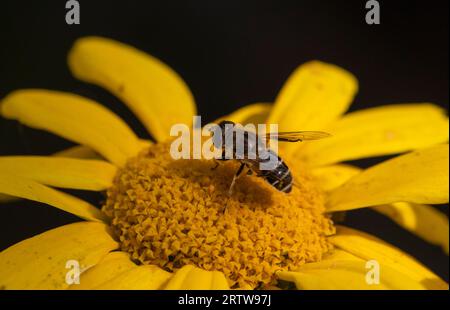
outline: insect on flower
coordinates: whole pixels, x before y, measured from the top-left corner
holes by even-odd
[[[447,283],[411,256],[380,239],[361,231],[333,223],[328,215],[367,207],[392,220],[401,227],[448,253],[448,216],[428,204],[448,203],[449,123],[446,111],[432,103],[386,105],[345,114],[358,88],[357,80],[351,73],[334,65],[316,61],[308,62],[298,67],[284,85],[273,104],[257,103],[246,106],[226,116],[230,128],[259,119],[262,124],[279,124],[286,128],[298,123],[316,129],[328,128],[336,136],[284,154],[276,150],[276,142],[311,140],[324,137],[310,132],[275,134],[275,125],[254,135],[240,131],[250,144],[270,140],[272,152],[262,152],[254,159],[225,156],[255,173],[281,173],[270,188],[261,188],[250,181],[247,188],[235,187],[235,194],[240,199],[224,199],[229,185],[227,168],[212,172],[210,159],[222,157],[221,138],[235,138],[227,131],[211,137],[208,127],[195,119],[196,109],[194,98],[186,84],[171,68],[153,57],[124,44],[107,38],[89,37],[79,39],[69,53],[69,66],[75,77],[105,88],[123,100],[145,125],[155,142],[140,139],[122,119],[96,101],[75,94],[45,89],[22,89],[13,91],[0,100],[0,117],[56,134],[79,145],[50,156],[0,156],[0,201],[9,201],[14,197],[28,199],[57,208],[85,220],[51,229],[0,251],[0,289],[24,289],[134,289],[200,290],[217,289],[295,288],[305,290],[448,289]],[[268,162],[258,159],[270,155],[279,166],[278,153],[289,163],[295,181],[303,185],[287,194],[279,190],[287,180],[286,167],[263,171]],[[106,192],[106,202],[97,206],[58,189]],[[80,284],[69,284],[62,275],[68,260],[90,268],[80,274]],[[347,161],[408,152],[365,169],[342,163]],[[367,279],[367,261],[379,262],[382,280],[376,285]],[[174,140],[171,133],[176,124],[180,132],[181,136]],[[234,153],[234,144],[225,141],[226,151]],[[224,205],[228,213],[221,216]],[[273,200],[262,193],[268,191]],[[395,133],[386,139],[386,132]]]
[[[216,160],[225,161],[233,159],[237,160],[241,163],[232,180],[228,193],[231,195],[236,181],[246,167],[248,176],[254,174],[262,178],[279,191],[286,193],[290,192],[294,183],[292,175],[287,165],[279,155],[273,150],[266,148],[267,142],[272,139],[283,142],[300,142],[306,140],[315,140],[325,138],[331,135],[321,131],[303,131],[281,132],[270,132],[261,136],[251,131],[247,130],[231,121],[223,120],[216,127],[210,128],[214,134],[213,141],[214,147],[222,150],[221,156]],[[216,161],[216,165],[213,169],[217,168],[219,164]],[[221,142],[226,141],[226,144]],[[227,143],[229,141],[233,143]]]

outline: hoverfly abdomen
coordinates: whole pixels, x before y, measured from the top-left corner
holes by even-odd
[[[279,191],[286,193],[291,192],[292,188],[292,184],[293,180],[292,175],[288,167],[278,155],[278,160],[277,164],[275,168],[271,170],[260,170],[259,175],[264,178],[267,182]]]

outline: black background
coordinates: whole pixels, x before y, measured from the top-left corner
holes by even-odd
[[[131,44],[161,59],[177,71],[189,85],[196,99],[199,112],[207,122],[249,103],[258,102],[271,102],[290,73],[297,65],[314,58],[342,66],[357,76],[360,83],[360,89],[351,110],[393,103],[408,102],[433,102],[448,109],[449,88],[448,51],[448,1],[381,1],[381,25],[366,25],[365,20],[365,1],[192,1],[105,1],[81,0],[81,25],[69,25],[65,23],[65,1],[4,1],[0,1],[0,98],[14,89],[32,87],[72,91],[98,100],[120,115],[142,138],[149,136],[128,109],[112,96],[99,88],[75,80],[68,71],[64,57],[75,39],[85,35],[103,35]],[[387,219],[367,209],[349,212],[344,224],[370,232],[405,250],[431,268],[448,282],[449,270],[448,257],[439,249],[402,230]],[[47,206],[26,201],[0,205],[0,250],[23,239],[64,224],[79,221],[76,217]],[[50,154],[73,144],[55,136],[19,125],[15,122],[0,119],[0,155],[27,154]],[[103,199],[100,193],[71,192],[98,204]],[[383,159],[359,160],[358,165],[365,167]],[[438,206],[440,210],[448,214],[448,206]]]

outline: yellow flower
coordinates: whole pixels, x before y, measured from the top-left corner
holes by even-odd
[[[251,104],[223,118],[242,123],[278,123],[280,131],[301,130],[324,130],[333,134],[331,138],[309,143],[283,145],[280,154],[291,168],[297,185],[290,194],[279,193],[254,175],[238,179],[234,196],[228,197],[226,192],[237,163],[230,162],[213,171],[211,162],[206,160],[174,161],[167,155],[170,127],[176,123],[190,123],[196,111],[194,100],[187,86],[177,74],[160,61],[133,48],[104,38],[88,37],[76,42],[68,57],[69,67],[76,78],[104,87],[118,97],[135,113],[158,143],[140,140],[121,119],[96,102],[74,94],[36,89],[15,91],[1,100],[0,111],[3,117],[17,120],[30,127],[49,131],[81,145],[51,156],[9,156],[0,158],[0,199],[25,198],[50,205],[78,216],[86,221],[59,227],[18,243],[0,253],[0,288],[10,289],[215,289],[267,287],[280,284],[279,279],[292,282],[300,289],[449,289],[446,283],[411,257],[379,239],[354,229],[334,225],[329,217],[332,212],[371,207],[420,237],[443,248],[448,255],[448,218],[428,205],[448,202],[448,119],[443,110],[430,103],[389,105],[345,114],[357,90],[357,81],[349,72],[332,65],[315,61],[300,66],[287,81],[273,104]],[[108,192],[102,211],[90,204],[52,187]],[[398,153],[404,154],[365,170],[339,162],[361,158]],[[68,261],[77,261],[81,267],[80,285],[66,282]],[[225,204],[228,211],[220,213]]]

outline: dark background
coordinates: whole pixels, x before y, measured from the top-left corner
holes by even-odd
[[[254,101],[271,102],[290,73],[297,65],[314,58],[342,66],[356,75],[360,83],[360,89],[351,110],[399,102],[433,102],[448,109],[449,90],[448,47],[449,1],[381,1],[381,25],[366,25],[365,20],[365,1],[251,1],[105,1],[81,0],[81,25],[69,25],[65,23],[65,1],[4,1],[0,2],[0,99],[13,89],[32,87],[72,91],[98,100],[123,117],[142,138],[149,136],[128,109],[112,96],[99,88],[76,81],[69,73],[65,60],[66,54],[75,39],[85,35],[103,35],[131,44],[161,59],[177,71],[189,85],[196,99],[199,112],[207,122]],[[449,272],[449,259],[440,249],[425,242],[398,227],[386,218],[367,209],[349,212],[345,224],[374,234],[405,250],[428,266],[448,282]],[[75,217],[51,207],[27,201],[21,201],[0,206],[0,250],[23,239],[64,224],[79,221]],[[0,155],[27,154],[49,154],[72,145],[67,141],[44,132],[31,129],[0,118]],[[100,193],[71,192],[98,204],[103,199]],[[359,165],[365,167],[384,159],[358,160]],[[448,214],[448,206],[438,206],[440,210]]]

